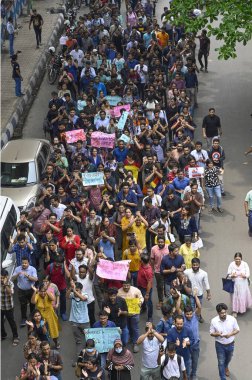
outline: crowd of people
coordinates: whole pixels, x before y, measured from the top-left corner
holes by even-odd
[[[201,214],[206,211],[205,201],[207,197],[208,212],[216,216],[223,214],[222,199],[225,194],[223,177],[225,154],[220,138],[222,134],[221,121],[212,107],[202,121],[202,131],[195,132],[194,112],[198,105],[197,94],[200,75],[207,75],[210,41],[204,29],[198,37],[184,32],[184,28],[173,26],[168,7],[160,17],[155,17],[155,4],[149,0],[141,2],[134,1],[126,3],[126,23],[120,12],[121,2],[96,1],[90,5],[90,12],[80,16],[74,29],[66,23],[60,43],[64,60],[57,92],[53,90],[46,121],[51,147],[50,158],[41,177],[40,189],[35,206],[30,210],[21,212],[21,217],[16,227],[17,235],[10,243],[9,252],[16,256],[17,266],[11,279],[5,269],[1,270],[1,320],[2,340],[6,339],[5,319],[9,322],[13,336],[13,347],[20,343],[14,315],[14,284],[17,280],[17,292],[21,313],[20,327],[27,328],[27,340],[23,349],[25,362],[18,378],[22,380],[62,380],[63,363],[59,347],[68,343],[61,339],[60,325],[70,322],[76,347],[72,361],[76,376],[82,379],[130,380],[135,356],[142,346],[141,380],[197,379],[198,362],[200,355],[199,323],[204,323],[202,308],[203,298],[211,300],[211,291],[207,272],[200,267],[200,251],[204,243],[201,238]],[[220,380],[225,380],[229,375],[229,365],[234,349],[234,336],[239,332],[237,313],[245,313],[252,304],[252,299],[248,284],[249,268],[241,253],[236,253],[227,270],[227,277],[235,283],[232,295],[232,315],[227,315],[227,305],[221,303],[216,306],[217,316],[211,320],[210,335],[215,338]],[[128,272],[124,280],[98,276],[97,270],[103,261],[121,263],[128,259]],[[98,352],[96,339],[87,337],[94,329],[114,328],[119,334],[107,351]],[[103,183],[87,186],[83,182],[83,174],[100,173]],[[82,130],[84,138],[68,143],[69,132]],[[153,321],[153,307],[162,312],[160,320]],[[114,146],[109,149],[104,141],[109,134]],[[146,322],[145,332],[140,333],[140,319]],[[93,134],[98,132],[100,137],[98,146]],[[198,67],[196,54],[197,40],[199,40]],[[133,313],[129,301],[136,301]]]

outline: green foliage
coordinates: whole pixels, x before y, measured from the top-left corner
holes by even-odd
[[[218,51],[218,58],[226,60],[230,58],[236,58],[236,46],[237,42],[242,42],[244,47],[252,37],[252,0],[207,0],[205,5],[205,0],[172,0],[171,14],[174,18],[175,25],[185,25],[186,30],[187,32],[198,33],[199,30],[207,28],[208,36],[214,35],[216,39],[221,41],[221,47],[214,49]],[[188,15],[195,9],[201,9],[203,14],[199,17],[193,18]]]

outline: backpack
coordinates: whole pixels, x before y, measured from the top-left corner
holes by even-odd
[[[167,356],[166,354],[164,362],[161,364],[160,369],[160,375],[162,380],[169,380],[167,379],[163,376],[163,373],[164,367],[168,364],[169,358],[168,354]],[[177,362],[179,367],[180,375],[181,377],[181,356],[179,355],[177,355]]]

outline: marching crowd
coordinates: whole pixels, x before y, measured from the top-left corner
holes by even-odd
[[[210,41],[204,29],[198,36],[186,34],[182,27],[174,27],[167,7],[160,18],[155,16],[155,4],[150,1],[131,1],[126,4],[126,23],[120,13],[120,0],[112,4],[106,1],[96,1],[90,5],[90,12],[80,17],[74,29],[66,23],[60,43],[64,60],[57,91],[52,92],[46,119],[46,130],[49,134],[51,147],[50,158],[41,177],[40,191],[35,206],[30,210],[21,212],[21,217],[16,227],[17,235],[10,243],[9,252],[16,256],[17,265],[11,279],[5,269],[1,271],[1,338],[6,340],[5,319],[9,322],[13,336],[13,346],[20,344],[17,327],[14,317],[14,282],[17,282],[17,294],[21,312],[20,327],[27,328],[27,341],[23,346],[24,364],[18,376],[20,380],[62,379],[63,363],[59,347],[68,343],[61,339],[60,327],[70,321],[76,346],[72,362],[76,376],[82,379],[130,380],[135,356],[142,345],[141,380],[197,379],[198,362],[200,355],[199,323],[203,323],[202,304],[205,292],[207,300],[211,300],[211,291],[207,272],[200,268],[200,249],[204,246],[200,237],[202,212],[222,215],[222,198],[225,194],[223,177],[224,173],[225,152],[220,140],[222,134],[221,121],[212,107],[202,121],[201,138],[195,140],[194,112],[197,107],[198,76],[207,75]],[[227,315],[227,306],[221,302],[216,307],[217,316],[211,320],[210,333],[215,340],[220,380],[225,380],[229,375],[229,365],[234,349],[234,337],[238,332],[237,313],[245,313],[252,303],[248,280],[250,275],[248,266],[238,251],[227,270],[227,279],[232,281],[232,315]],[[122,263],[127,259],[128,271],[124,280],[111,278],[111,273],[103,278],[96,273],[106,260],[112,265]],[[99,352],[96,345],[94,329],[113,329],[119,334],[105,352]],[[100,173],[100,184],[83,185],[83,174]],[[102,138],[97,142],[92,136],[99,131],[101,136],[111,135],[114,146],[109,149]],[[82,130],[84,137],[73,142],[68,141],[69,132]],[[160,320],[153,321],[154,306],[163,313]],[[145,332],[141,332],[139,326],[140,320],[146,320]],[[200,41],[196,57],[196,41]],[[154,285],[158,291],[154,297]]]

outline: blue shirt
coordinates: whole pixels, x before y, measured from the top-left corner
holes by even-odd
[[[103,247],[103,251],[107,258],[111,258],[114,262],[114,244],[112,243],[108,240],[104,242],[102,238],[99,243],[99,248]]]
[[[178,355],[182,356],[186,363],[190,358],[190,347],[194,345],[195,341],[191,330],[184,326],[180,332],[174,327],[172,327],[168,332],[167,337],[167,341],[168,343],[173,342],[171,343],[176,343],[177,338],[178,338],[180,342],[180,346],[177,346],[176,351]],[[185,338],[189,338],[190,342],[190,346],[183,348],[182,345],[184,337]]]
[[[129,190],[128,194],[125,196],[123,192],[123,190],[121,190],[117,195],[116,201],[117,203],[121,203],[122,200],[125,200],[130,203],[133,203],[137,205],[138,201],[136,194],[131,190]],[[132,210],[132,212],[135,212],[137,206],[125,206]]]
[[[20,274],[17,278],[17,285],[19,289],[24,290],[30,290],[31,288],[35,283],[34,281],[30,281],[24,274]],[[23,269],[22,266],[20,266],[16,267],[15,272],[14,270],[13,276],[17,275],[18,273],[22,272],[30,276],[38,278],[37,277],[37,272],[35,268],[33,266],[29,265],[27,269]]]
[[[12,253],[14,253],[16,254],[16,258],[17,266],[21,266],[22,261],[22,257],[26,256],[27,258],[28,256],[29,264],[32,264],[32,255],[33,251],[31,251],[29,247],[27,245],[23,248],[20,247],[17,243],[13,246],[11,254]]]
[[[173,187],[174,185],[175,191],[178,190],[184,190],[187,185],[188,187],[189,183],[189,178],[185,177],[182,179],[180,179],[176,177],[173,181],[172,183]],[[181,196],[181,194],[177,192],[176,193]]]
[[[165,255],[162,260],[161,262],[160,269],[160,273],[163,274],[163,270],[171,269],[173,265],[176,268],[181,268],[181,267],[184,263],[184,259],[182,255],[179,254],[174,257],[176,258],[171,258],[170,255]],[[175,270],[175,272],[164,275],[164,279],[167,284],[171,284],[171,282],[177,277],[177,273]]]
[[[93,326],[93,328],[110,328],[117,327],[115,323],[109,320],[108,319],[107,324],[106,326],[102,326],[102,323],[101,325],[100,321],[95,322]]]
[[[185,316],[184,319],[184,327],[187,327],[192,332],[195,342],[195,344],[199,342],[200,341],[199,332],[199,321],[197,316],[194,312],[191,320],[188,320]]]
[[[103,91],[105,97],[106,95],[107,97],[107,90],[105,85],[101,82],[97,83],[99,84],[95,83],[93,86],[94,90],[95,88],[97,92],[96,95],[98,98],[100,94],[100,91]]]
[[[113,156],[114,156],[117,162],[124,162],[126,160],[128,152],[129,152],[129,149],[125,148],[122,150],[119,149],[119,147],[116,147],[113,152]]]
[[[87,305],[87,301],[83,301],[76,297],[73,292],[71,294],[70,292],[71,304],[71,308],[69,320],[71,322],[80,323],[78,324],[85,323],[89,323],[89,318]],[[82,292],[83,297],[84,296],[89,296],[84,292]]]
[[[173,319],[171,316],[169,319],[165,321],[164,319],[161,319],[156,326],[156,330],[158,333],[167,334],[168,334],[168,331],[172,328],[173,324]]]

